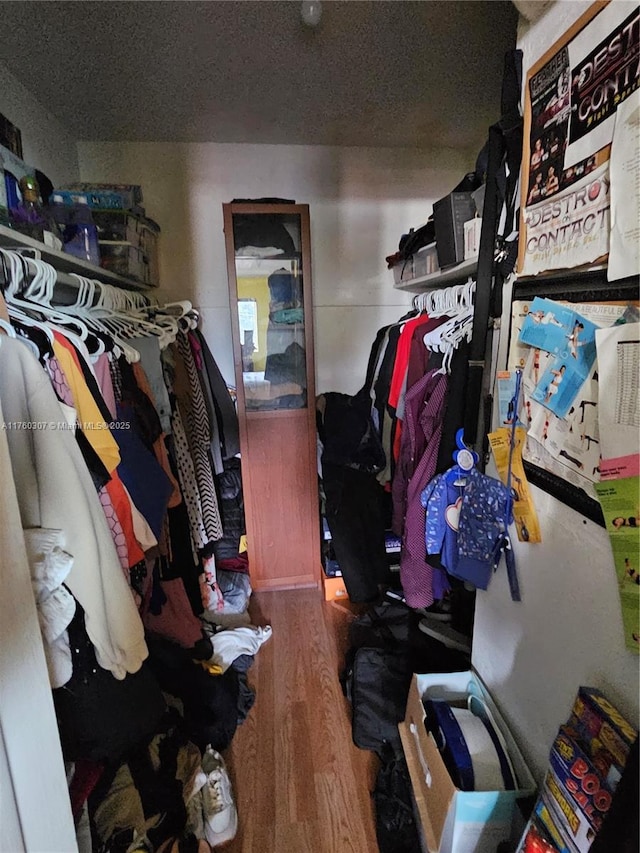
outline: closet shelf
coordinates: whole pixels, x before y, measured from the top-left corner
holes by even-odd
[[[62,273],[61,284],[74,284],[74,280],[63,274],[74,273],[118,287],[133,290],[146,291],[151,290],[152,286],[111,272],[63,252],[52,248],[26,235],[5,226],[0,225],[0,248],[10,249],[14,248],[21,249],[27,248],[37,250],[41,259],[55,268],[58,272]]]
[[[473,276],[477,269],[478,261],[478,257],[473,257],[445,270],[441,270],[424,276],[394,283],[394,289],[416,293],[420,293],[432,288],[437,288],[447,285],[466,281],[468,276]]]

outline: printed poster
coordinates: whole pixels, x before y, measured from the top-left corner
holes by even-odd
[[[554,301],[536,297],[532,303],[520,331],[520,342],[555,356],[552,360],[545,359],[543,372],[539,370],[539,361],[534,365],[537,369],[535,373],[536,382],[531,392],[532,400],[542,405],[560,418],[564,418],[571,408],[594,364],[596,356],[595,334],[598,327],[577,312]]]
[[[573,267],[593,262],[609,252],[610,207],[609,164],[605,163],[596,169],[590,168],[588,173],[574,184],[559,191],[557,186],[553,193],[547,191],[543,201],[526,207],[524,217],[526,228],[524,267],[522,274],[533,275],[546,270]]]
[[[640,323],[627,323],[596,331],[596,341],[600,380],[599,419],[600,431],[603,437],[602,455],[605,460],[616,460],[616,465],[619,470],[618,476],[624,476],[625,467],[636,465],[640,435]]]
[[[638,87],[638,62],[640,26],[640,10],[637,3],[619,2],[615,1],[604,7],[568,45],[571,70],[571,105],[569,125],[569,144],[565,161],[565,166],[572,166],[611,143],[616,110]]]
[[[640,655],[640,480],[636,477],[596,484],[596,488],[603,512],[611,544],[619,590],[626,648]]]
[[[612,2],[596,13],[578,33],[527,75],[525,127],[528,131],[528,144],[522,167],[522,195],[523,203],[519,273],[525,275],[534,275],[544,270],[568,268],[590,263],[608,253],[610,224],[609,149],[612,141],[616,111],[638,88],[638,61],[640,18],[637,3]]]
[[[610,162],[611,198],[611,228],[609,258],[607,272],[608,281],[616,281],[627,276],[637,275],[640,268],[640,90],[636,90],[630,97],[619,106],[616,115]]]
[[[522,329],[527,325],[526,338],[553,347],[554,343],[562,345],[562,315],[559,308],[573,312],[579,307],[578,316],[596,326],[610,327],[629,315],[636,319],[624,305],[601,303],[567,303],[537,298],[533,300],[515,300],[512,305],[512,332],[508,364],[512,370],[523,369],[523,396],[519,419],[526,427],[527,434],[522,456],[527,462],[552,474],[582,490],[589,497],[596,500],[595,483],[604,478],[607,464],[601,460],[599,413],[600,380],[598,362],[595,361],[565,417],[559,417],[532,396],[556,358],[555,354],[521,342]],[[536,322],[544,319],[538,314],[536,320],[528,320],[529,313],[542,310],[546,315],[546,323]],[[540,326],[552,330],[548,335],[540,331]]]
[[[565,418],[560,418],[532,398],[529,391],[530,379],[524,383],[525,389],[524,406],[528,423],[528,442],[525,458],[531,461],[529,450],[533,441],[544,450],[554,473],[565,480],[569,471],[572,475],[571,481],[580,486],[591,498],[596,498],[592,485],[600,479],[600,437],[597,414],[598,396],[598,385],[595,364],[590,375],[579,390],[577,397]],[[528,363],[527,375],[531,376],[531,367]],[[553,358],[548,354],[540,354],[544,357]]]

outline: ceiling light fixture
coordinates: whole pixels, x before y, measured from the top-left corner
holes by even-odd
[[[306,26],[314,28],[319,24],[322,14],[322,3],[318,0],[302,0],[301,7],[301,17],[303,22]]]

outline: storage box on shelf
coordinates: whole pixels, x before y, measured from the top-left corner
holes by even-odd
[[[445,674],[414,674],[410,690],[405,719],[399,726],[404,751],[411,779],[420,824],[428,853],[494,853],[500,842],[510,839],[517,800],[532,796],[535,790],[534,780],[512,736],[478,675],[473,671]],[[455,786],[432,736],[426,729],[423,699],[443,699],[455,706],[466,707],[470,693],[480,696],[491,713],[503,739],[517,778],[516,790],[462,791]]]
[[[476,215],[476,204],[471,192],[453,192],[433,204],[437,254],[440,267],[444,269],[459,263],[465,259],[464,246],[464,224]]]
[[[404,282],[408,282],[415,278],[414,271],[414,262],[413,257],[410,257],[396,264],[391,268],[394,276],[394,283],[396,286]]]
[[[102,258],[101,265],[121,275],[130,275],[151,285],[159,280],[158,262],[158,240],[160,228],[153,220],[127,211],[107,210],[93,210],[93,220],[97,226]],[[125,249],[129,245],[134,251],[130,252]]]
[[[412,256],[392,267],[394,278],[394,283],[397,285],[438,272],[439,268],[437,258],[436,245],[433,243],[422,248]]]
[[[445,270],[441,270],[421,276],[393,282],[395,289],[416,293],[424,292],[430,289],[442,288],[457,283],[464,283],[469,276],[475,275],[479,258],[473,257]],[[393,267],[394,275],[396,267]]]
[[[75,203],[79,195],[86,196],[89,207],[97,209],[144,212],[141,206],[143,199],[141,186],[137,185],[88,183],[75,183],[55,191],[62,194],[66,203]]]
[[[0,247],[8,249],[28,250],[63,274],[74,273],[119,287],[138,290],[146,290],[150,285],[94,265],[66,253],[52,248],[8,227],[0,225]]]

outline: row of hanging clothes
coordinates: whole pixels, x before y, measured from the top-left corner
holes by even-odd
[[[256,651],[271,631],[250,625],[246,610],[250,588],[246,555],[240,551],[244,528],[239,461],[238,423],[234,402],[198,325],[198,313],[188,301],[156,306],[146,296],[72,275],[72,301],[58,299],[57,271],[47,263],[0,249],[2,293],[0,305],[0,418],[7,441],[64,757],[76,766],[74,815],[77,819],[92,793],[95,815],[113,790],[122,761],[159,734],[171,731],[175,748],[199,751],[224,749],[255,700],[245,676]],[[107,819],[93,829],[106,849],[125,849],[152,825],[162,826],[145,849],[153,850],[167,839],[165,829],[185,829],[185,799],[158,806],[175,812],[173,821],[156,821],[154,791],[162,769],[156,760],[150,777],[148,766],[133,783],[141,811],[125,826]],[[182,712],[167,726],[167,697]],[[175,752],[166,772],[175,772]]]
[[[444,598],[452,583],[437,559],[427,563],[425,536],[425,510],[421,502],[421,492],[435,476],[451,467],[458,429],[464,420],[468,373],[468,349],[473,327],[475,284],[470,278],[467,283],[415,296],[411,311],[397,322],[379,329],[372,345],[364,385],[355,396],[332,393],[319,397],[317,418],[319,439],[322,447],[321,470],[325,513],[336,555],[351,600],[361,602],[376,600],[380,586],[389,585],[389,568],[385,550],[385,529],[390,527],[401,540],[400,575],[406,603],[413,608],[425,608]]]

